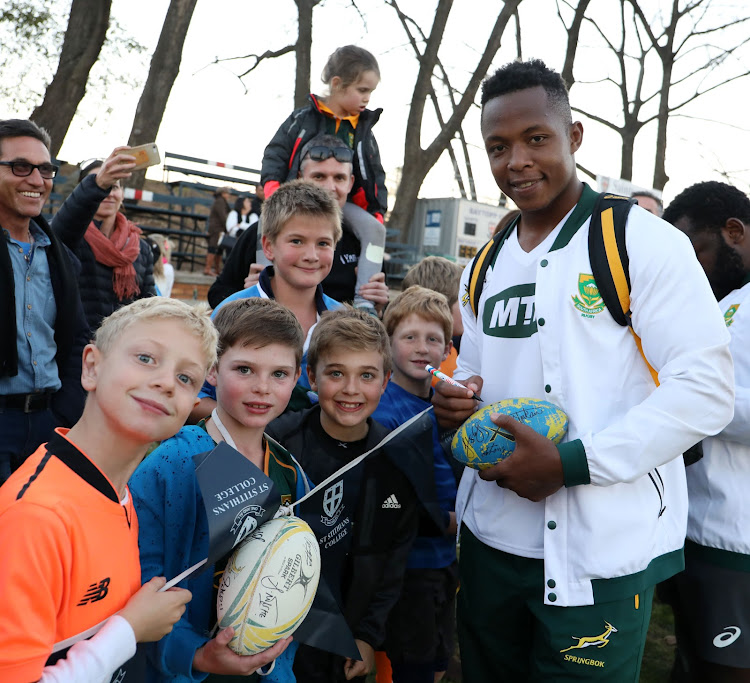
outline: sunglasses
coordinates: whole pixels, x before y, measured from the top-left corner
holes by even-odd
[[[305,157],[315,161],[324,161],[332,157],[337,161],[343,163],[352,163],[354,154],[353,149],[342,147],[333,148],[324,146],[316,146],[309,149]]]
[[[54,179],[59,170],[59,166],[50,163],[34,164],[24,161],[0,161],[0,165],[10,167],[13,174],[18,177],[28,177],[33,173],[34,169],[38,169],[40,174],[43,179]]]
[[[79,163],[78,166],[79,170],[83,171],[84,170],[91,165],[95,163],[101,165],[105,162],[103,158],[89,158]]]

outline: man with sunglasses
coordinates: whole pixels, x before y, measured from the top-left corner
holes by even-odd
[[[56,426],[71,426],[81,415],[85,394],[80,384],[82,351],[90,333],[81,306],[77,281],[79,265],[72,253],[59,241],[41,214],[50,193],[58,167],[50,162],[49,135],[30,120],[0,120],[0,231],[4,244],[0,244],[0,484],[42,443],[48,440]]]
[[[309,180],[331,192],[342,209],[354,181],[352,169],[353,152],[342,140],[332,135],[317,135],[301,149],[299,177]],[[266,264],[257,259],[257,237],[260,223],[257,223],[241,235],[228,258],[222,271],[208,292],[208,301],[214,308],[228,296],[256,283],[260,272]],[[356,282],[356,271],[361,245],[343,218],[343,235],[336,247],[331,272],[322,283],[325,294],[339,301],[353,301]],[[379,273],[359,289],[362,296],[377,305],[387,302],[388,293],[383,272]]]

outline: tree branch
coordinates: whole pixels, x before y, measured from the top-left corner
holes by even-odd
[[[227,61],[235,59],[245,59],[254,58],[256,61],[252,66],[237,77],[242,78],[257,68],[262,61],[268,59],[276,58],[295,51],[297,46],[296,43],[274,51],[268,50],[260,55],[251,54],[244,57],[228,58],[221,60],[217,58],[216,62]]]
[[[581,164],[577,162],[576,163],[576,167],[585,174],[592,178],[596,182],[597,178],[596,174],[589,170]]]
[[[616,131],[621,134],[624,130],[624,128],[620,127],[613,123],[597,115],[584,110],[577,107],[571,106],[571,110],[584,115],[592,120],[612,129]]]

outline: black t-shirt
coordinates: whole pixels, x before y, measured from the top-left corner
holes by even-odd
[[[323,290],[326,295],[340,302],[349,302],[353,301],[356,282],[356,271],[361,247],[360,242],[349,229],[345,226],[341,239],[336,246],[331,270],[328,276],[322,282]]]

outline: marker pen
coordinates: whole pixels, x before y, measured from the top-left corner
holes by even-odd
[[[424,367],[429,373],[441,380],[453,386],[457,387],[466,388],[465,386],[458,382],[439,370],[428,364]],[[475,393],[473,395],[473,399],[483,402],[480,396]]]

